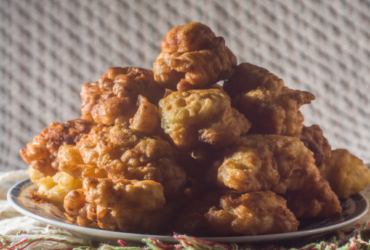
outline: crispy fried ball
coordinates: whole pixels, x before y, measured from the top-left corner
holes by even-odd
[[[286,201],[280,196],[270,191],[251,192],[244,194],[228,194],[220,196],[215,193],[206,194],[201,201],[197,200],[190,203],[176,221],[174,225],[176,232],[183,233],[194,236],[208,236],[249,235],[253,235],[292,232],[297,231],[299,223],[291,211],[286,206]]]
[[[319,217],[324,218],[329,217],[335,214],[342,212],[342,207],[340,206],[340,202],[337,196],[330,187],[328,182],[323,179],[322,178],[319,182],[309,185],[300,190],[288,191],[283,196],[287,201],[287,206],[293,213],[297,218],[304,217]]]
[[[153,180],[162,184],[164,188],[164,192],[166,196],[174,195],[182,190],[186,182],[186,175],[184,171],[176,162],[174,152],[170,144],[163,140],[150,137],[138,132],[124,127],[120,125],[110,126],[101,125],[96,127],[87,135],[83,137],[75,147],[64,146],[60,148],[58,156],[63,171],[68,172],[76,178],[87,177],[79,173],[93,164],[94,174],[100,174],[97,169],[102,173],[107,172],[109,178],[116,179],[141,180]]]
[[[297,136],[305,145],[308,148],[314,153],[315,163],[315,164],[320,170],[320,167],[324,164],[325,160],[330,158],[331,156],[331,147],[327,139],[324,137],[323,132],[319,125],[313,125],[309,127],[303,126],[301,133]]]
[[[263,134],[296,135],[301,133],[304,118],[299,109],[303,104],[309,104],[316,97],[309,92],[290,89],[284,86],[284,81],[265,69],[248,63],[242,63],[237,68],[233,77],[224,83],[224,89],[230,96],[234,107],[244,114],[248,120],[253,123],[250,133]]]
[[[64,210],[68,213],[72,215],[77,215],[79,214],[79,210],[84,207],[86,202],[85,195],[82,189],[76,189],[78,190],[73,190],[71,191],[65,196],[64,201]]]
[[[69,221],[70,221],[84,227],[100,228],[97,222],[92,220],[88,218],[88,215],[96,214],[96,204],[93,205],[86,203],[86,197],[84,193],[83,189],[71,190],[65,197],[64,200],[64,206],[65,214]]]
[[[335,193],[339,198],[346,198],[361,191],[368,185],[370,185],[370,171],[368,167],[364,164],[362,160],[351,154],[348,150],[344,149],[338,149],[331,151],[331,158],[328,159],[322,167],[321,171],[323,178],[329,182],[330,186]]]
[[[219,81],[231,77],[237,64],[237,58],[226,46],[223,37],[216,37],[213,31],[205,25],[197,22],[192,22],[182,26],[176,26],[166,34],[166,38],[162,40],[162,51],[156,60],[153,65],[154,78],[158,84],[168,89],[184,91],[196,88],[203,88],[214,84]]]
[[[240,138],[236,144],[224,150],[222,154],[224,159],[215,162],[208,172],[206,178],[208,182],[217,182],[218,187],[228,187],[243,192],[266,190],[270,189],[276,193],[283,194],[288,190],[295,190],[300,189],[311,183],[317,182],[320,178],[320,174],[314,163],[313,153],[308,149],[304,145],[300,140],[294,137],[275,135],[247,135]]]
[[[105,223],[101,224],[104,218],[97,220],[97,205],[95,202],[87,203],[85,193],[81,188],[77,190],[73,190],[68,193],[64,200],[64,208],[66,212],[65,214],[70,221],[84,227],[100,228],[99,223],[105,227]],[[138,209],[142,213],[140,221],[141,226],[137,225],[139,231],[148,233],[163,234],[167,233],[173,220],[178,214],[181,207],[182,203],[176,200],[169,200],[161,209],[157,209],[154,211],[145,211],[149,215],[145,215],[144,211]],[[109,184],[105,186],[117,187],[118,180],[115,181],[99,179],[100,183]],[[106,187],[100,187],[96,186],[95,189],[104,190],[103,192],[107,192]],[[130,185],[130,181],[123,181],[125,185]],[[132,192],[133,188],[126,188],[127,192]],[[146,189],[151,186],[146,185],[142,185]],[[114,201],[113,199],[109,203],[113,205]],[[129,223],[133,221],[123,222],[124,223]],[[119,188],[116,192],[121,192]],[[156,188],[158,188],[158,184],[157,182]]]
[[[28,143],[26,149],[20,150],[20,154],[24,161],[29,164],[34,169],[46,176],[53,176],[58,171],[59,163],[57,156],[58,150],[61,145],[75,145],[83,135],[89,133],[94,124],[88,121],[80,119],[76,119],[61,123],[55,122],[50,124],[50,125],[34,138],[33,142]]]
[[[82,188],[82,180],[75,179],[66,173],[62,172],[57,172],[54,176],[50,177],[50,176],[45,177],[39,180],[38,184],[39,186],[37,191],[30,190],[29,197],[38,203],[45,202],[54,204],[62,210],[63,206],[64,198],[70,191]]]
[[[149,180],[142,181],[117,179],[113,180],[106,178],[101,179],[87,178],[83,182],[83,190],[86,197],[86,202],[96,207],[95,211],[89,211],[87,217],[97,221],[101,228],[114,231],[138,232],[145,233],[151,222],[151,215],[163,208],[165,201],[162,184]]]
[[[133,118],[138,108],[137,105],[137,99],[140,94],[152,104],[157,105],[159,100],[163,97],[164,91],[154,80],[152,71],[146,69],[127,67],[124,68],[110,68],[102,77],[98,82],[86,83],[82,86],[81,94],[81,98],[83,102],[81,109],[82,114],[82,118],[93,122],[110,125],[117,124],[123,124],[128,127],[130,118]]]
[[[161,117],[161,125],[165,133],[169,135],[175,147],[182,151],[192,151],[206,144],[213,146],[215,148],[225,147],[230,145],[237,141],[240,136],[246,134],[251,125],[244,116],[230,106],[230,99],[226,93],[217,89],[207,89],[203,90],[196,90],[173,92],[169,95],[161,100],[159,104],[159,110]]]

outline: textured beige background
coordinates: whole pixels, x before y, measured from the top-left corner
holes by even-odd
[[[191,21],[200,21],[210,26],[216,34],[225,38],[226,43],[237,56],[240,62],[249,62],[266,68],[281,77],[289,87],[310,91],[318,97],[312,104],[303,108],[307,126],[314,123],[321,125],[333,148],[345,147],[368,162],[370,161],[370,108],[368,94],[370,90],[370,1],[360,0],[315,0],[310,1],[280,0],[221,1],[201,0],[167,1],[160,0],[152,1],[108,1],[34,0],[26,1],[0,0],[0,171],[27,167],[17,153],[21,148],[52,121],[64,121],[78,117],[81,103],[79,95],[80,88],[83,83],[97,80],[110,66],[137,66],[150,68],[160,50],[160,41],[174,25],[181,25]]]

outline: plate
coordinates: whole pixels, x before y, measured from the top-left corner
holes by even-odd
[[[179,242],[171,236],[167,235],[158,235],[138,234],[109,231],[105,230],[81,227],[73,224],[68,221],[63,213],[56,207],[50,204],[45,203],[39,204],[34,203],[28,196],[28,191],[37,187],[28,179],[15,184],[8,192],[7,197],[9,202],[16,210],[25,215],[37,220],[57,227],[64,228],[74,235],[89,240],[111,242],[117,242],[118,239],[128,242],[139,242],[144,238],[153,238],[165,242]],[[243,243],[262,242],[282,240],[304,237],[319,234],[326,233],[346,226],[358,220],[368,211],[369,205],[367,201],[361,194],[357,194],[345,199],[341,200],[341,205],[343,209],[342,213],[325,219],[317,220],[309,220],[302,222],[297,232],[276,234],[251,236],[215,237],[199,237],[199,239],[225,243]]]

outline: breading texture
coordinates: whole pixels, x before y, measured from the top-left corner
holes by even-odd
[[[35,137],[33,141],[27,144],[27,148],[20,150],[20,154],[24,161],[29,164],[33,168],[45,176],[53,176],[58,171],[59,163],[57,156],[58,150],[61,145],[75,145],[83,135],[89,133],[94,124],[88,121],[80,119],[73,120],[70,120],[64,123],[60,123],[56,122],[52,123]]]
[[[159,102],[159,110],[161,117],[161,125],[165,133],[169,135],[174,146],[181,151],[190,151],[199,148],[203,145],[209,144],[215,148],[226,147],[236,142],[240,136],[246,134],[251,125],[247,119],[235,109],[231,108],[229,96],[224,92],[217,89],[206,89],[202,90],[194,90],[173,92]]]
[[[68,220],[81,226],[86,227],[96,228],[100,228],[97,222],[87,218],[88,214],[95,213],[95,207],[97,206],[92,206],[86,202],[86,197],[84,193],[83,189],[71,190],[65,197],[64,200],[64,206],[65,214]]]
[[[39,186],[37,191],[30,190],[29,197],[35,201],[33,202],[40,203],[45,202],[53,204],[62,210],[63,210],[63,205],[65,196],[72,190],[80,189],[82,186],[82,180],[75,179],[66,173],[62,172],[57,172],[54,176],[50,177],[50,176],[45,177],[39,180],[38,184]]]
[[[128,127],[130,118],[133,118],[138,108],[137,101],[139,95],[141,95],[147,99],[151,104],[156,105],[164,93],[164,89],[157,84],[154,80],[152,71],[146,69],[129,67],[121,68],[110,68],[102,77],[98,82],[88,83],[83,84],[81,92],[81,98],[83,102],[81,109],[82,118],[93,122],[110,125],[117,124],[123,124]]]
[[[159,127],[160,123],[160,119],[158,107],[148,102],[146,98],[140,95],[139,95],[137,103],[138,107],[138,108],[133,118],[130,119],[130,124],[129,128],[143,133],[148,135],[152,135],[156,133],[156,131]]]
[[[304,118],[299,109],[303,104],[308,104],[315,99],[314,95],[305,91],[293,90],[285,86],[283,80],[279,78],[265,69],[248,63],[241,63],[237,68],[234,76],[224,83],[224,89],[230,96],[234,107],[240,111],[253,125],[250,132],[258,134],[296,135],[301,132]]]
[[[264,190],[271,190],[282,195],[288,190],[296,190],[304,187],[319,180],[320,174],[314,163],[313,153],[308,149],[304,145],[298,138],[278,135],[247,135],[241,137],[234,145],[226,149],[222,153],[223,159],[215,162],[209,171],[207,177],[210,182],[217,182],[218,187],[228,187],[242,192],[246,192]]]
[[[299,190],[289,191],[283,196],[287,201],[287,206],[293,213],[297,218],[304,217],[319,217],[324,218],[329,217],[335,214],[342,212],[342,208],[339,200],[337,196],[330,187],[328,182],[322,179],[318,182],[307,186]]]
[[[309,127],[303,126],[301,133],[297,136],[305,145],[308,148],[314,153],[315,163],[315,164],[320,170],[320,167],[324,164],[325,160],[330,158],[331,156],[331,147],[327,139],[324,137],[323,132],[319,125],[313,125]]]
[[[82,189],[76,189],[78,190],[73,190],[71,191],[65,196],[63,205],[66,212],[72,215],[77,215],[79,214],[79,210],[85,206],[86,202],[85,195]]]
[[[149,180],[142,181],[117,179],[113,180],[106,178],[101,179],[87,178],[83,181],[83,190],[86,197],[86,202],[96,208],[88,212],[87,218],[96,221],[101,228],[114,231],[137,232],[145,233],[149,227],[152,220],[151,215],[163,208],[165,201],[162,184]]]
[[[270,191],[260,191],[241,194],[234,193],[223,195],[219,195],[215,193],[211,193],[204,196],[202,200],[197,200],[190,203],[176,221],[174,225],[176,232],[185,233],[192,236],[211,236],[246,235],[253,235],[279,233],[293,232],[297,230],[299,223],[293,214],[287,207],[284,198]]]
[[[29,176],[31,180],[32,183],[36,184],[37,188],[39,185],[39,181],[43,178],[47,176],[33,168],[34,167],[29,166],[28,170],[29,174]]]
[[[225,40],[221,37],[217,37],[211,29],[205,25],[197,22],[193,22],[182,26],[176,26],[166,34],[166,38],[161,41],[162,51],[157,58],[153,65],[154,78],[158,84],[168,89],[185,91],[190,89],[199,88],[204,88],[224,79],[231,77],[237,64],[237,58],[225,44]]]
[[[183,169],[177,164],[173,150],[169,143],[161,139],[150,137],[143,134],[120,125],[110,126],[102,125],[93,128],[89,134],[83,137],[77,145],[73,147],[67,146],[61,147],[58,155],[62,170],[72,175],[76,178],[90,177],[82,174],[85,168],[99,169],[102,173],[106,172],[109,178],[116,179],[141,180],[153,180],[162,184],[164,188],[165,196],[170,196],[182,191],[187,179],[186,175]],[[91,174],[97,174],[98,172],[94,170]]]
[[[339,198],[346,198],[363,190],[368,185],[370,185],[370,171],[368,167],[364,164],[362,160],[351,154],[348,150],[344,149],[338,149],[331,151],[331,158],[328,159],[322,167],[321,171],[323,178],[329,182],[330,186],[335,193]]]
[[[105,169],[99,168],[97,164],[93,163],[89,164],[84,164],[81,154],[77,146],[66,145],[59,148],[58,154],[58,159],[60,159],[59,170],[65,172],[77,179],[83,180],[83,179],[88,177],[95,178],[104,178],[108,177],[108,173]]]

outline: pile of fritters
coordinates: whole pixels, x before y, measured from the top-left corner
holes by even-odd
[[[36,202],[49,202],[60,208],[69,220],[81,226],[126,232],[164,234],[171,231],[197,236],[253,235],[292,232],[298,229],[299,217],[329,217],[342,211],[338,197],[345,198],[357,193],[370,183],[370,171],[363,162],[344,149],[332,150],[320,127],[316,124],[309,127],[303,125],[304,118],[299,109],[302,105],[311,103],[316,97],[309,92],[291,89],[285,86],[283,80],[263,68],[247,63],[237,64],[236,57],[225,44],[224,39],[215,35],[210,28],[200,23],[193,22],[183,26],[175,26],[162,41],[162,50],[153,66],[153,70],[129,67],[123,68],[111,68],[96,82],[83,84],[81,94],[82,103],[81,118],[61,123],[52,123],[19,153],[29,166],[30,179],[37,185],[37,190],[31,190],[28,196]],[[223,86],[215,84],[223,80]]]

